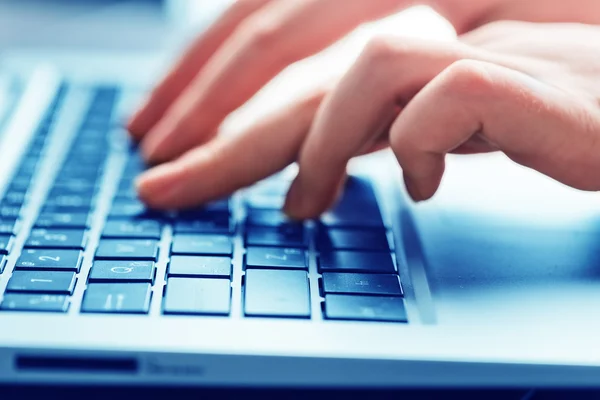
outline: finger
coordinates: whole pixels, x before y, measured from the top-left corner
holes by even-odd
[[[200,35],[157,87],[152,92],[146,102],[136,113],[129,122],[128,128],[134,138],[139,139],[161,118],[169,106],[176,98],[189,84],[209,59],[233,32],[241,22],[260,8],[275,0],[238,0],[205,32]]]
[[[142,149],[147,159],[154,162],[172,159],[191,147],[204,143],[213,136],[218,126],[227,115],[244,103],[286,66],[321,50],[363,22],[377,18],[392,12],[404,1],[398,0],[380,0],[368,2],[361,0],[347,0],[341,8],[338,0],[287,0],[270,4],[245,21],[211,59],[194,81],[181,95],[143,142]]]
[[[282,169],[296,160],[298,152],[312,122],[315,113],[323,97],[323,92],[318,92],[262,121],[240,136],[230,137],[218,137],[205,146],[196,149],[184,155],[179,159],[156,167],[147,172],[139,178],[138,187],[140,198],[154,208],[183,208],[196,205],[228,195],[238,189],[245,187]]]
[[[333,190],[340,174],[344,170],[349,159],[358,154],[391,125],[401,108],[428,82],[452,63],[461,58],[487,58],[487,54],[458,43],[443,43],[412,41],[396,38],[379,38],[370,43],[355,64],[332,93],[325,99],[300,155],[300,168],[298,176],[291,188],[286,204],[286,212],[297,218],[310,218],[325,210],[334,194]]]
[[[429,199],[437,190],[443,175],[445,155],[477,135],[504,152],[516,162],[539,171],[561,182],[579,189],[590,190],[600,190],[600,180],[595,172],[600,166],[598,134],[600,130],[600,115],[590,103],[522,73],[490,63],[470,60],[463,60],[449,67],[417,95],[398,118],[391,129],[390,137],[391,145],[403,169],[407,190],[416,201]]]

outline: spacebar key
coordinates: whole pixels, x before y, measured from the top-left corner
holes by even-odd
[[[245,312],[246,316],[310,318],[310,301],[308,276],[306,271],[278,270],[253,270],[246,270],[245,281]]]

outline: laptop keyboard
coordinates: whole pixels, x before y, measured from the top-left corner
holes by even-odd
[[[48,148],[70,87],[64,85],[49,108],[0,201],[0,310],[4,312],[29,312],[133,314],[152,316],[163,315],[282,318],[406,322],[407,316],[390,233],[384,222],[372,186],[363,179],[350,178],[344,195],[336,207],[316,221],[291,222],[279,211],[290,180],[283,175],[271,178],[233,196],[191,210],[163,212],[148,209],[137,199],[133,184],[135,177],[146,167],[132,146],[122,145],[125,137],[108,134],[115,131],[115,110],[121,93],[117,87],[90,88],[90,102],[56,169],[56,174],[42,197],[30,195],[43,180],[39,177],[42,163],[50,156]]]

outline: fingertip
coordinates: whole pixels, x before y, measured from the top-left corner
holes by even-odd
[[[164,164],[152,168],[139,176],[135,182],[135,187],[140,199],[151,208],[162,209],[174,207],[177,205],[177,195],[179,191],[179,184],[180,178],[176,167],[168,164]]]

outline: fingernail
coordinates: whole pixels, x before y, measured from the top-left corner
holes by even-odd
[[[170,202],[178,193],[180,188],[176,173],[176,169],[170,165],[164,164],[153,168],[138,177],[135,181],[135,186],[138,193],[145,201],[152,205],[160,206]]]
[[[297,177],[293,182],[287,194],[286,199],[283,210],[286,215],[292,219],[302,219],[305,202],[304,190],[302,188],[301,180]]]

